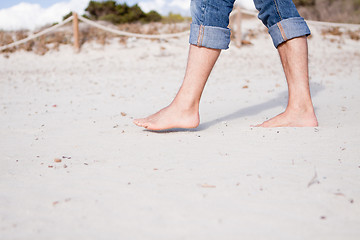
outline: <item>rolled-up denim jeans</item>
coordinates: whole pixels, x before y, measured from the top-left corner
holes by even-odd
[[[191,0],[191,9],[192,21],[191,25],[189,43],[194,45],[217,49],[228,49],[230,41],[229,16],[233,8],[235,0]],[[268,29],[270,35],[276,48],[282,43],[293,38],[310,35],[310,31],[305,21],[299,14],[292,0],[254,0],[255,6],[259,12],[258,17]]]

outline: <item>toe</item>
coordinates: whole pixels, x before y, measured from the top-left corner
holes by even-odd
[[[267,123],[263,122],[265,123],[259,124],[256,126],[260,128],[265,128],[269,127]]]
[[[136,119],[132,122],[134,122],[134,124],[140,127],[148,128],[147,127],[147,123],[146,119]]]
[[[143,127],[149,130],[155,130],[153,124],[149,122],[147,122]]]
[[[141,122],[141,119],[136,119],[132,121],[134,122],[133,123],[136,125],[140,126]]]

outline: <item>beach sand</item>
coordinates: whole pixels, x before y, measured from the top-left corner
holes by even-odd
[[[198,239],[360,239],[360,102],[360,41],[351,40],[344,34],[340,36],[321,35],[321,28],[310,26],[313,34],[309,41],[311,89],[319,126],[315,128],[251,128],[250,125],[259,123],[283,111],[287,103],[287,88],[277,52],[265,30],[257,20],[245,20],[244,33],[251,29],[257,34],[251,44],[237,49],[233,44],[229,50],[223,52],[210,77],[204,92],[200,107],[201,125],[193,130],[175,130],[158,133],[144,130],[132,124],[133,119],[146,116],[169,104],[180,86],[184,74],[188,49],[188,37],[159,41],[129,39],[126,46],[115,40],[104,46],[86,42],[79,54],[75,54],[70,46],[61,46],[59,51],[51,51],[42,56],[22,51],[0,56],[0,239]]]

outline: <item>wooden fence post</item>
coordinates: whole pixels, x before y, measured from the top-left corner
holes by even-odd
[[[74,11],[73,16],[73,30],[74,44],[74,48],[76,53],[78,53],[80,50],[79,34],[78,17],[77,12],[76,14]]]
[[[240,6],[236,6],[236,13],[235,20],[236,24],[235,37],[235,44],[237,47],[241,47],[242,43],[242,28],[241,30],[242,24],[242,17],[241,8]]]

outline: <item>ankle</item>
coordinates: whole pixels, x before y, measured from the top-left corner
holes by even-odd
[[[199,109],[199,101],[184,98],[180,98],[176,97],[171,104],[171,106],[175,106],[174,107],[183,111],[190,111],[188,112],[198,111]]]
[[[313,105],[311,99],[304,99],[300,101],[296,99],[297,100],[289,99],[287,109],[293,110],[301,112],[313,112],[314,110]]]
[[[285,112],[290,114],[305,115],[314,115],[314,109],[312,104],[308,105],[309,104],[288,104],[287,108],[286,108]]]

